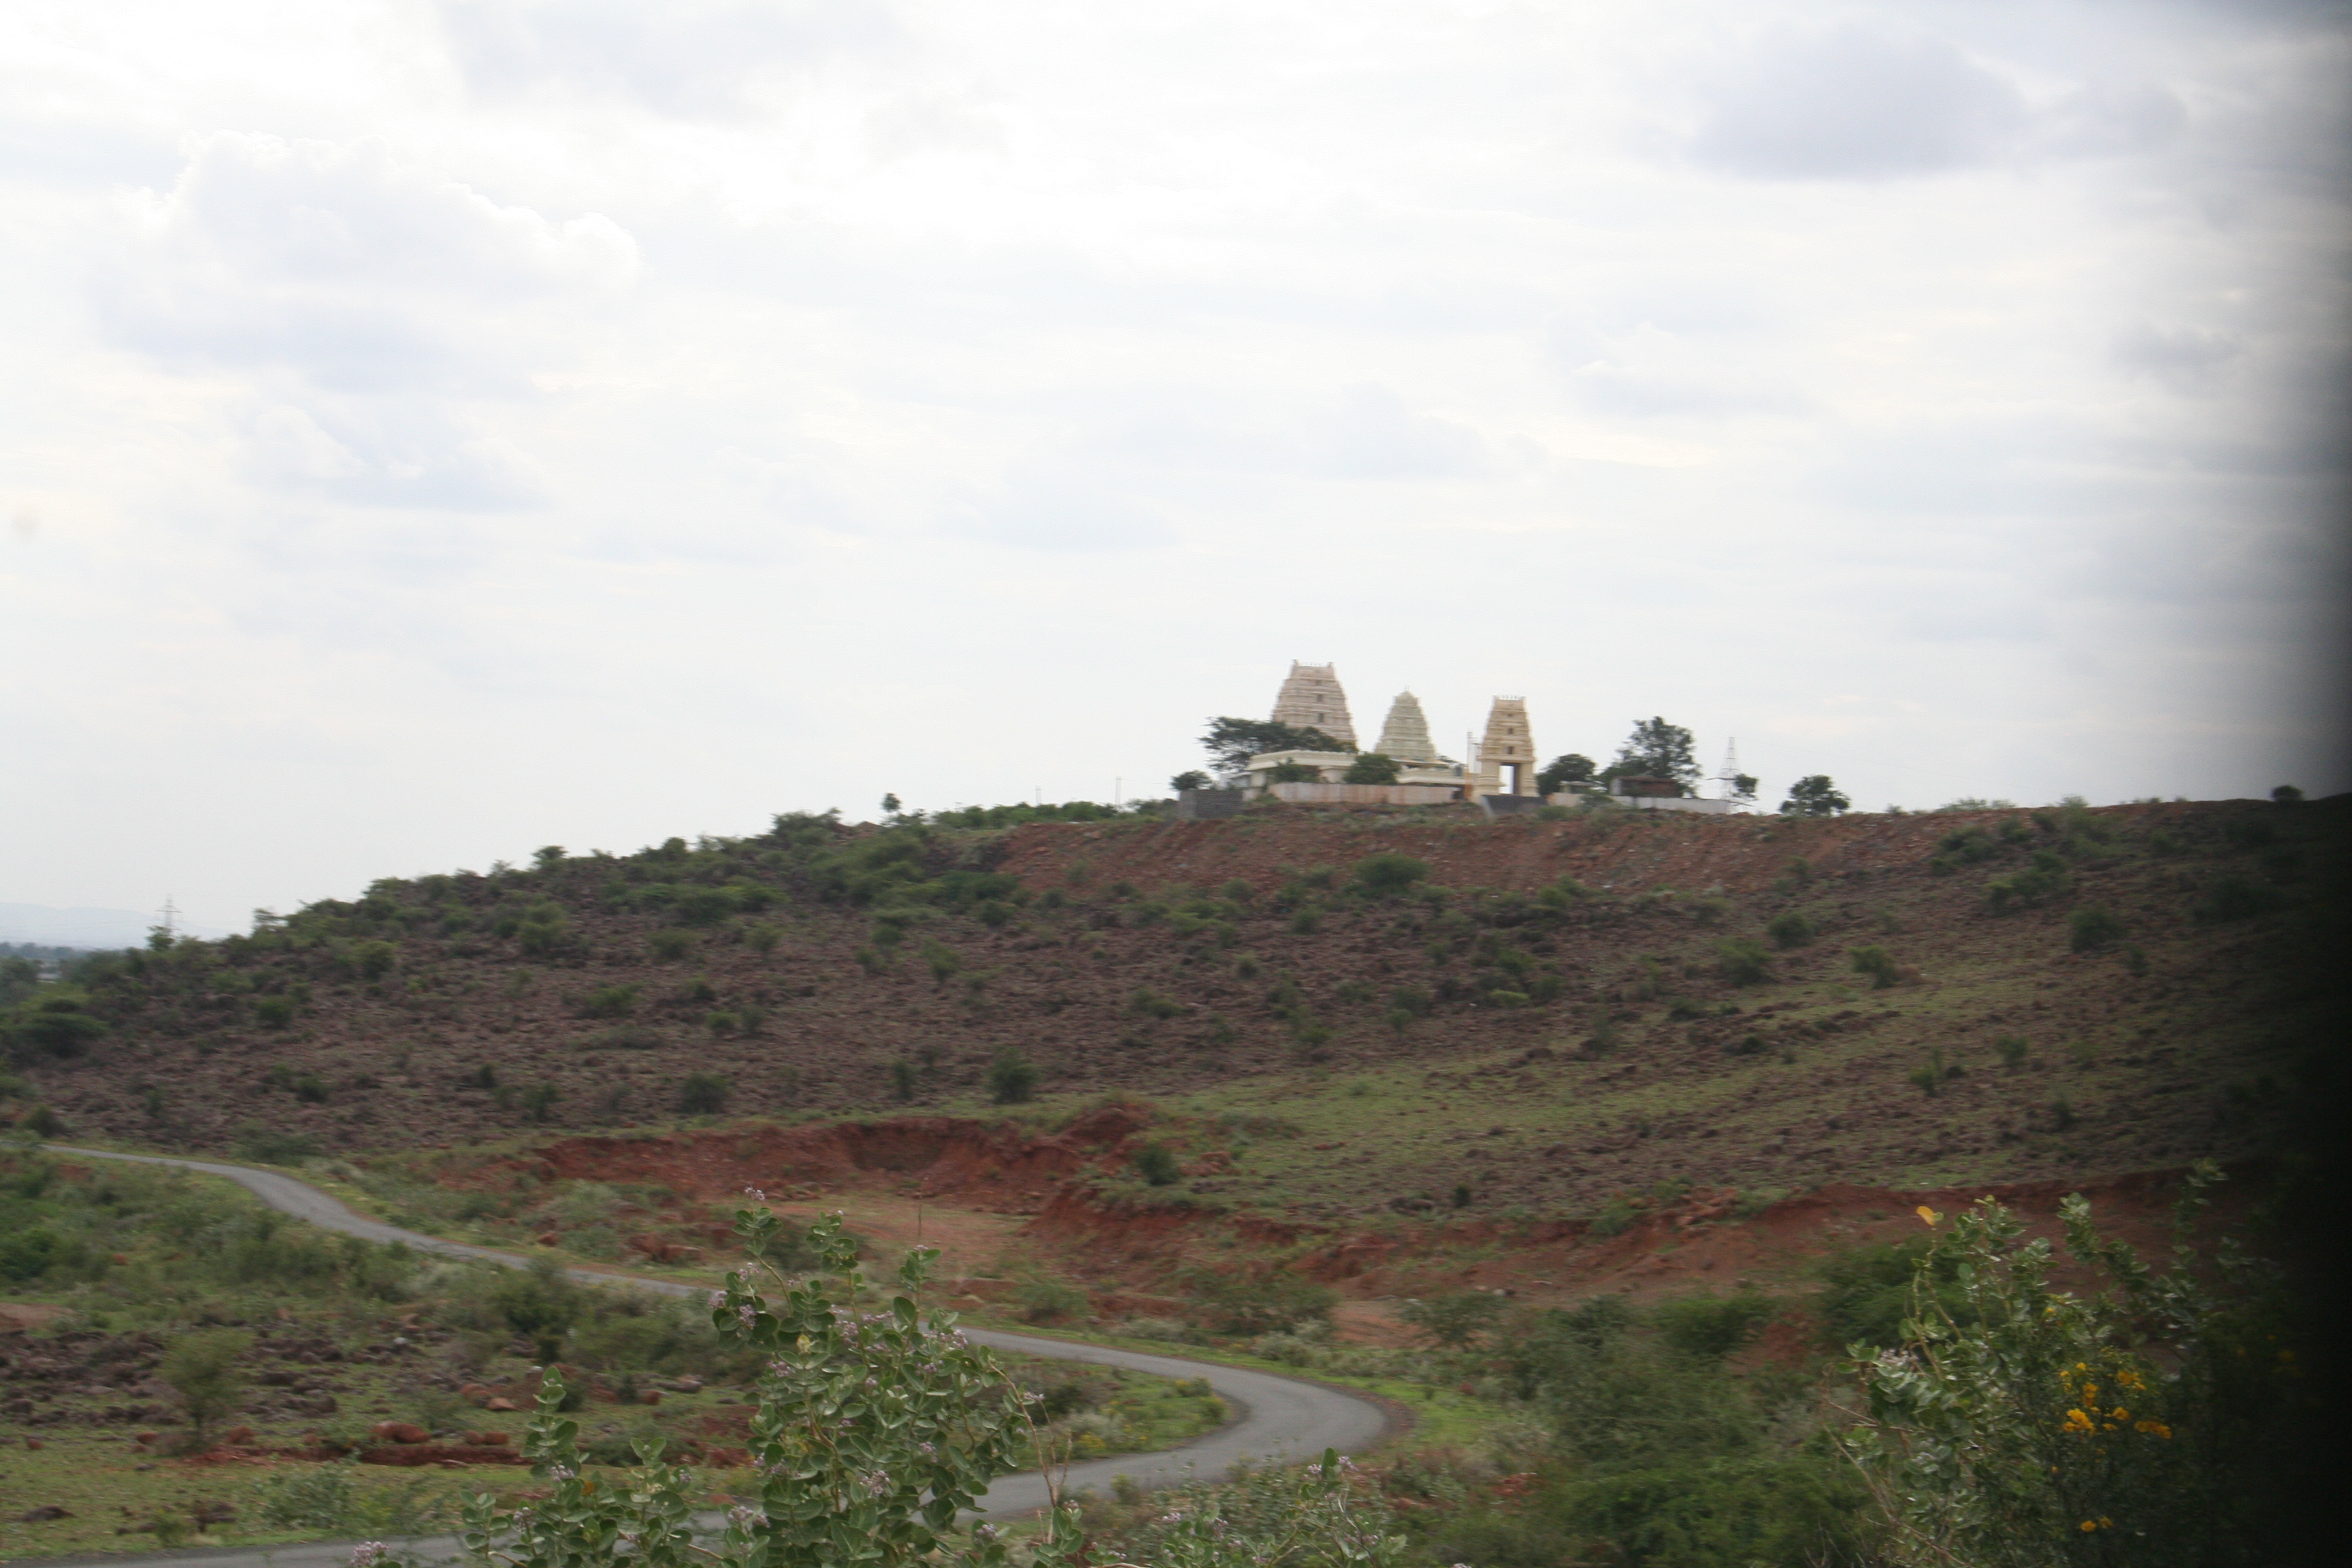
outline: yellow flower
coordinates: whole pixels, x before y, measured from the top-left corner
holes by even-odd
[[[1929,1206],[1923,1204],[1914,1211],[1920,1216],[1925,1224],[1931,1227],[1938,1224],[1942,1216]]]
[[[2069,1409],[2060,1430],[2069,1433],[2089,1434],[2095,1430],[2095,1425],[2086,1413],[2080,1409]]]
[[[2095,1521],[2085,1520],[2078,1526],[2083,1532],[2095,1532],[2098,1527]]]
[[[2168,1439],[2172,1435],[2171,1428],[2164,1422],[2154,1420],[2143,1420],[2137,1424],[2136,1429],[2143,1434],[2154,1436],[2160,1438]]]

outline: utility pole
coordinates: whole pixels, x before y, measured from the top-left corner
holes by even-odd
[[[167,938],[175,937],[176,905],[172,895],[168,894],[161,911],[161,928]]]

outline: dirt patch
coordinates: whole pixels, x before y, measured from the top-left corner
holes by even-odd
[[[0,1335],[31,1332],[44,1329],[66,1315],[68,1309],[57,1305],[0,1302]]]

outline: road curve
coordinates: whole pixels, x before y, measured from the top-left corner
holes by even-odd
[[[1332,1448],[1358,1452],[1384,1436],[1390,1418],[1377,1403],[1326,1385],[1189,1359],[1000,1331],[966,1329],[967,1338],[992,1348],[1131,1369],[1165,1376],[1203,1378],[1239,1416],[1218,1431],[1175,1448],[1070,1466],[1064,1482],[1068,1489],[1101,1488],[1122,1473],[1150,1489],[1219,1474],[1236,1460],[1297,1458]],[[325,1228],[380,1242],[398,1241],[418,1250],[514,1267],[527,1267],[528,1258],[396,1227],[356,1214],[319,1188],[277,1172],[207,1161],[51,1145],[59,1153],[186,1169],[235,1181],[272,1207]],[[197,1559],[226,1568],[310,1568],[346,1561],[349,1547],[320,1545],[163,1553],[142,1559],[105,1558],[111,1563]],[[1034,1513],[1047,1501],[1045,1477],[1034,1472],[1000,1478],[982,1498],[980,1512],[992,1519]],[[589,1285],[634,1287],[680,1297],[699,1294],[706,1287],[575,1268],[569,1277]],[[454,1552],[455,1542],[418,1543]]]

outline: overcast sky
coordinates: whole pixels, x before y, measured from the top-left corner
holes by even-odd
[[[217,927],[397,875],[764,827],[772,812],[1162,794],[1211,714],[1265,714],[1291,658],[1337,662],[1366,739],[1408,685],[1451,750],[1497,693],[1527,697],[1540,752],[1610,756],[1637,716],[1689,725],[1711,770],[1732,738],[1768,795],[1823,771],[1869,809],[1981,796],[2221,796],[2351,786],[2319,684],[2339,573],[2328,504],[2346,479],[2347,21],[2315,3],[1573,4],[575,0],[16,0],[0,10],[0,647],[6,658],[0,900],[184,910]]]

